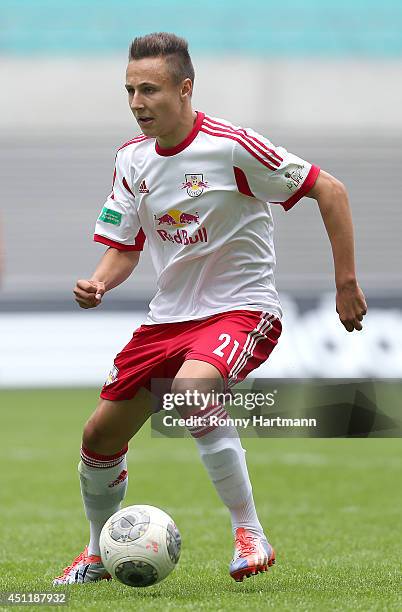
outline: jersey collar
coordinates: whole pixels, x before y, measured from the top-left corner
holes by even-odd
[[[193,127],[191,131],[182,142],[177,145],[173,147],[167,148],[161,148],[156,139],[155,143],[155,147],[156,153],[162,156],[171,156],[181,152],[191,144],[196,137],[199,132],[205,116],[202,112],[197,111],[197,117]]]

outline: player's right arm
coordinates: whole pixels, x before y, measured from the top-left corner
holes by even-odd
[[[100,261],[94,273],[90,279],[82,279],[78,281],[74,289],[75,300],[83,308],[92,308],[99,305],[105,292],[124,282],[130,275],[138,263],[145,239],[136,208],[135,198],[132,187],[132,179],[129,147],[124,147],[117,152],[113,180],[113,188],[98,218],[95,230],[94,240],[110,247]]]
[[[137,265],[140,257],[140,251],[124,251],[113,248],[109,248],[105,253],[99,263],[91,279],[82,279],[78,280],[73,292],[76,300],[80,307],[85,309],[97,307],[101,302],[103,295],[109,290],[123,283],[131,274]]]

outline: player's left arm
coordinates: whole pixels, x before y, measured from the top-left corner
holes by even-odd
[[[354,236],[352,218],[347,191],[344,185],[337,179],[326,172],[321,170],[314,185],[306,195],[316,200],[331,244],[335,270],[336,294],[336,307],[340,320],[348,332],[362,329],[362,320],[367,311],[367,306],[365,297],[357,282],[355,266],[354,245]]]

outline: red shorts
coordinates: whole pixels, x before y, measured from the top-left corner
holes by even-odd
[[[273,315],[259,311],[236,310],[213,315],[205,319],[154,325],[143,325],[135,331],[131,340],[115,358],[113,367],[101,392],[101,398],[115,401],[132,399],[141,387],[151,390],[151,379],[173,379],[185,360],[193,359],[203,361],[213,365],[219,370],[228,388],[243,379],[266,360],[276,345],[282,329],[280,321]]]

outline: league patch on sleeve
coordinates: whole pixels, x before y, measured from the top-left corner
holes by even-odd
[[[112,368],[113,369],[111,369],[105,382],[104,385],[105,386],[109,385],[116,381],[118,377],[119,371],[119,370],[114,364]]]
[[[104,207],[99,217],[99,221],[103,221],[103,222],[112,224],[116,226],[120,226],[121,224],[122,214],[106,207]]]
[[[292,191],[298,188],[300,184],[305,178],[305,165],[300,166],[293,164],[288,166],[284,176],[287,180],[286,183],[289,190]]]

